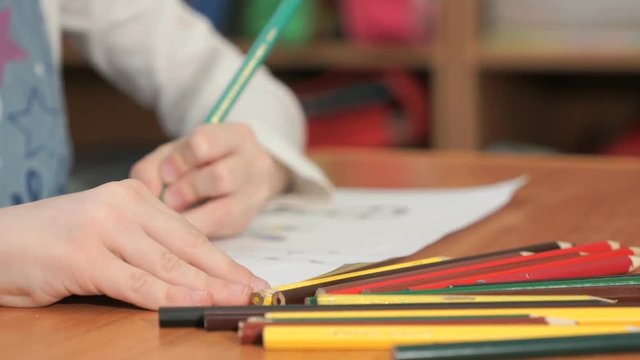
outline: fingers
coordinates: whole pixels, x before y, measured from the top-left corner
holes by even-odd
[[[246,125],[235,123],[229,123],[217,125],[208,124],[196,128],[192,134],[185,139],[180,141],[169,155],[160,163],[160,172],[162,181],[167,184],[171,184],[181,177],[186,173],[203,165],[220,159],[230,154],[245,143],[255,139],[252,132]]]
[[[163,282],[171,285],[186,288],[193,292],[186,295],[191,296],[191,300],[187,299],[178,292],[176,298],[167,295],[167,301],[193,301],[199,295],[198,290],[203,290],[207,292],[208,300],[215,305],[231,305],[246,304],[248,295],[252,290],[251,286],[243,283],[235,283],[211,277],[202,271],[184,261],[151,239],[144,234],[131,234],[127,239],[137,239],[133,241],[121,242],[115,249],[125,262]]]
[[[232,155],[188,173],[170,186],[167,189],[164,195],[164,200],[166,204],[177,211],[181,211],[203,200],[230,194],[236,191],[244,186],[248,180],[247,172],[249,171],[239,156]]]
[[[163,185],[160,175],[159,167],[161,162],[171,151],[175,145],[176,141],[170,142],[160,146],[155,150],[147,155],[136,163],[132,168],[130,172],[130,178],[138,180],[148,187],[152,194],[157,196],[161,193]]]
[[[168,208],[155,198],[141,185],[133,181],[126,182],[147,201],[155,205],[131,211],[137,211],[136,216],[139,220],[143,230],[146,234],[172,253],[189,264],[201,270],[209,276],[233,282],[250,285],[255,291],[269,286],[265,281],[257,277],[247,269],[213,246],[206,236],[184,218]]]
[[[266,283],[257,277],[246,268],[236,262],[224,253],[216,248],[205,236],[198,231],[190,224],[188,224],[189,230],[182,229],[183,225],[172,222],[164,222],[162,225],[158,224],[152,228],[146,227],[146,232],[164,246],[177,256],[192,265],[202,270],[209,276],[234,282],[246,284],[250,285],[255,291],[266,287]]]
[[[155,276],[161,280],[165,281],[171,284],[200,289],[207,289],[210,284],[220,280],[213,279],[201,270],[189,264],[149,237],[140,230],[129,234],[121,234],[115,245],[111,247],[111,250],[128,263]]]
[[[100,261],[100,266],[102,271],[96,272],[96,287],[104,294],[123,301],[145,308],[155,310],[162,306],[207,306],[212,304],[212,300],[208,291],[201,289],[193,289],[186,287],[173,285],[158,279],[144,271],[126,263],[109,252],[105,252]]]
[[[258,200],[249,196],[247,192],[242,192],[219,198],[183,212],[182,214],[189,222],[209,236],[218,238],[238,235],[247,226],[258,210],[258,206],[253,205],[253,202]]]

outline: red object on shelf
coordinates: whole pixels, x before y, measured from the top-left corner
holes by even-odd
[[[428,41],[432,34],[433,24],[435,17],[435,2],[431,0],[341,0],[341,6],[344,31],[348,38],[356,42],[373,44],[380,43],[414,43]]]
[[[604,154],[608,155],[629,156],[640,156],[640,126],[637,126],[618,139],[606,149],[605,148]]]
[[[428,106],[427,95],[424,84],[405,71],[390,71],[380,74],[356,74],[332,73],[295,86],[294,89],[301,99],[308,118],[308,142],[310,148],[326,146],[388,146],[423,145],[427,143],[428,127]]]

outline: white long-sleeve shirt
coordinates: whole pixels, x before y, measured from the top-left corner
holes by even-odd
[[[212,28],[207,20],[188,7],[182,0],[41,0],[54,60],[59,66],[61,35],[63,30],[98,71],[120,89],[143,104],[156,110],[166,132],[173,136],[183,136],[203,120],[242,61],[242,54]],[[257,72],[228,116],[228,120],[246,123],[254,130],[260,143],[293,173],[293,192],[323,198],[330,192],[331,185],[324,175],[303,153],[305,141],[305,119],[298,102],[290,91],[263,68]]]

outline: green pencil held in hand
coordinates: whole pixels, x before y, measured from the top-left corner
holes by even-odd
[[[251,78],[259,66],[262,65],[280,36],[283,30],[299,7],[303,0],[283,0],[269,21],[260,33],[247,54],[242,64],[233,77],[216,104],[205,119],[205,123],[220,123],[224,121],[226,116],[237,100]]]
[[[283,0],[269,21],[265,26],[251,47],[244,60],[225,89],[222,95],[218,100],[208,115],[204,120],[204,123],[212,123],[217,124],[222,123],[233,106],[243,91],[257,69],[262,65],[281,35],[282,31],[286,26],[301,4],[303,0]],[[165,183],[161,192],[159,198],[164,201],[164,195],[168,187]]]

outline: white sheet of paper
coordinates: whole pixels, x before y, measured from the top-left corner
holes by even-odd
[[[309,206],[275,202],[256,218],[245,235],[236,238],[214,241],[215,245],[271,284],[278,285],[299,281],[325,273],[347,263],[379,261],[393,257],[409,255],[451,233],[464,228],[488,216],[508,203],[516,191],[527,181],[523,177],[490,185],[451,189],[356,189],[342,188],[337,191],[331,204],[325,207]]]

